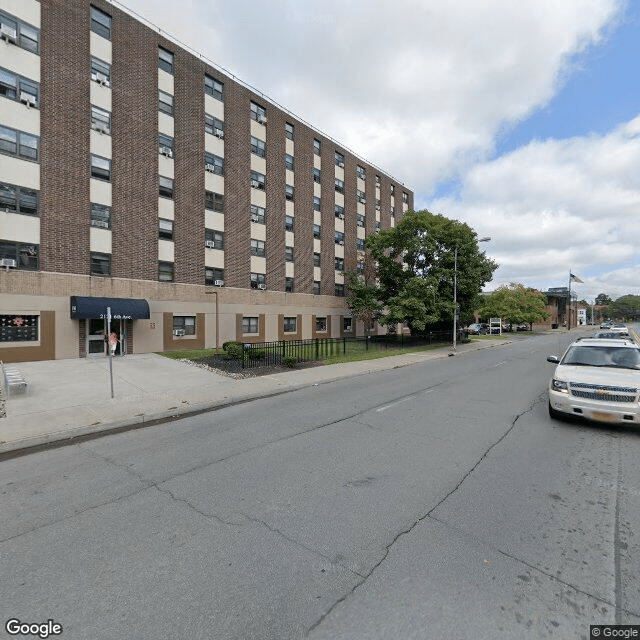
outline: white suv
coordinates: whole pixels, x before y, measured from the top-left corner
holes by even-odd
[[[561,359],[556,356],[549,356],[546,360],[558,364],[549,385],[549,414],[556,419],[565,415],[581,416],[590,420],[617,423],[640,423],[640,347],[629,339],[605,339],[590,338],[579,340],[571,344]]]

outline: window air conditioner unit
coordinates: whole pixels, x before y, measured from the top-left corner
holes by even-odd
[[[109,224],[107,221],[97,220],[91,220],[91,226],[99,228],[109,229]]]
[[[214,282],[214,286],[218,286],[220,287],[224,286],[224,280],[215,280]]]
[[[381,206],[380,205],[376,205],[375,209],[378,211],[382,210],[381,209]]]
[[[94,72],[92,75],[92,79],[102,85],[108,86],[109,82],[108,79],[106,75],[100,72]]]
[[[258,115],[257,120],[258,122],[262,124],[266,124],[267,123],[267,119],[266,116],[262,115]]]
[[[93,129],[101,133],[108,133],[108,126],[104,123],[100,122],[96,122],[92,124],[92,129]]]
[[[338,241],[338,245],[343,246],[344,246],[344,241],[340,240],[342,241]]]
[[[4,259],[0,259],[0,267],[13,268],[17,267],[17,263],[15,259],[14,259],[2,258]]]
[[[215,165],[211,164],[205,164],[205,169],[206,171],[214,173],[215,171]]]
[[[255,188],[259,188],[259,182],[256,180],[251,180],[251,187]]]
[[[252,215],[251,216],[251,221],[254,222],[259,222],[260,219],[258,215],[254,214]]]
[[[8,42],[14,43],[15,45],[17,34],[16,29],[13,28],[5,24],[1,24],[0,29],[0,37]]]
[[[344,219],[344,217],[345,217],[343,213],[340,213],[336,216],[340,219]]]
[[[266,284],[258,284],[258,286],[257,288],[261,290],[266,290]]]
[[[170,148],[165,146],[161,146],[159,149],[159,153],[170,158],[174,157],[173,156],[173,152]]]
[[[211,240],[205,240],[205,247],[213,249],[214,247],[215,249],[215,242]]]
[[[177,329],[173,330],[173,335],[176,336],[184,336],[185,334],[185,330],[183,329]]]
[[[215,129],[214,131],[214,135],[220,139],[222,139],[224,136],[224,131],[220,129]]]
[[[344,168],[344,163],[342,162],[338,162],[337,165],[338,167],[343,168]]]
[[[359,197],[358,200],[358,202],[364,204],[366,203],[366,199],[363,197]]]
[[[35,106],[36,104],[36,99],[33,95],[26,92],[20,92],[20,101],[28,106]]]

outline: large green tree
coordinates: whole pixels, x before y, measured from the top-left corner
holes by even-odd
[[[640,296],[639,296],[629,294],[616,299],[609,304],[607,310],[608,315],[613,318],[623,320],[638,320],[640,317]]]
[[[382,324],[391,325],[406,321],[413,332],[425,330],[427,326],[452,321],[454,312],[453,294],[455,257],[457,249],[457,299],[462,315],[473,313],[481,289],[491,278],[498,265],[487,257],[479,248],[476,232],[466,224],[426,210],[408,211],[396,226],[379,232],[367,238],[366,247],[377,266],[376,296],[381,308],[379,320]]]
[[[515,282],[507,286],[503,285],[485,297],[478,310],[481,317],[485,319],[493,317],[501,318],[510,323],[526,323],[531,324],[547,319],[550,315],[543,309],[547,304],[546,296],[537,290]]]

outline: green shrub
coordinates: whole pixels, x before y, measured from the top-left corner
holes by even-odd
[[[225,351],[230,358],[237,359],[242,359],[244,354],[244,345],[239,342],[227,342],[223,347]]]
[[[283,364],[288,367],[290,368],[294,368],[298,361],[297,357],[291,356],[287,356],[282,359]]]
[[[227,348],[229,345],[240,344],[236,341],[225,341],[222,345],[222,349],[227,352]]]
[[[263,359],[266,355],[266,350],[262,348],[258,348],[256,349],[251,349],[249,353],[251,357],[256,358]]]

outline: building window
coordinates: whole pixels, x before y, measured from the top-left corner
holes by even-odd
[[[111,41],[111,32],[112,20],[111,16],[91,5],[91,30],[101,36]]]
[[[102,133],[111,134],[111,116],[110,112],[91,104],[91,115],[90,117],[92,129],[96,130]]]
[[[334,266],[335,270],[340,271],[344,271],[344,258],[336,257],[334,261]]]
[[[211,77],[212,76],[205,75],[204,88],[206,93],[223,102],[223,83],[220,82]]]
[[[90,274],[93,276],[111,276],[111,255],[102,253],[91,252],[90,257],[91,262],[90,265]]]
[[[326,317],[316,317],[316,331],[319,332],[326,332],[327,330],[327,321]]]
[[[376,175],[375,178],[376,185],[379,186],[381,185],[381,177],[378,175]]]
[[[357,177],[362,180],[366,180],[366,172],[364,168],[358,165],[356,168]]]
[[[111,83],[111,65],[99,59],[92,56],[91,59],[91,79],[96,82],[104,86],[109,87]]]
[[[289,215],[285,215],[285,231],[288,231],[293,232],[294,230],[294,217]]]
[[[357,199],[359,203],[364,204],[366,203],[365,191],[357,190]]]
[[[266,213],[265,208],[261,207],[257,205],[251,205],[251,221],[255,223],[262,224],[266,224]]]
[[[174,264],[171,262],[167,262],[159,261],[159,281],[164,282],[172,282],[174,278]]]
[[[285,135],[287,139],[294,140],[294,125],[289,123],[285,123]]]
[[[392,183],[390,186],[390,194],[393,195],[395,194],[395,187]]]
[[[265,190],[265,176],[257,171],[251,171],[251,187],[256,189]]]
[[[5,183],[0,183],[0,211],[3,211],[28,215],[37,216],[39,212],[39,192],[35,190],[30,189]]]
[[[344,297],[345,295],[344,284],[340,283],[335,283],[335,286],[334,293],[336,297]]]
[[[213,268],[205,267],[205,285],[210,286],[224,286],[224,269],[218,268]]]
[[[341,168],[345,167],[344,166],[344,155],[336,151],[335,154],[335,165]]]
[[[38,161],[39,149],[39,137],[2,126],[0,126],[0,152],[27,160],[34,161]]]
[[[29,24],[16,19],[11,16],[0,11],[0,22],[2,26],[2,37],[8,41],[28,51],[38,54],[39,50],[40,33],[38,29]]]
[[[320,267],[321,265],[321,254],[316,252],[314,252],[313,257],[313,263],[314,267]]]
[[[313,200],[313,209],[316,211],[321,211],[321,198],[314,195]]]
[[[251,239],[251,244],[250,251],[252,256],[263,257],[266,255],[265,250],[265,242],[261,240]]]
[[[286,246],[288,247],[285,247],[285,261],[288,262],[293,262],[294,260],[294,248],[290,246]]]
[[[224,138],[224,122],[221,120],[213,116],[211,116],[205,113],[205,132],[220,138]]]
[[[16,264],[15,268],[25,270],[38,270],[39,266],[39,245],[22,243],[0,240],[0,259],[5,259],[14,260]]]
[[[94,227],[107,229],[111,229],[111,207],[95,203],[91,203],[90,224]]]
[[[208,229],[205,229],[205,245],[206,247],[220,250],[224,250],[224,233],[220,231]]]
[[[292,277],[286,277],[285,280],[285,292],[290,293],[294,292],[294,278]]]
[[[321,239],[321,228],[319,224],[314,224],[313,227],[313,237],[317,239]]]
[[[224,196],[221,194],[209,191],[205,191],[205,208],[209,210],[217,211],[222,212],[224,207]]]
[[[289,154],[285,154],[285,168],[292,171],[294,170],[294,158],[293,156]]]
[[[356,241],[356,249],[359,251],[364,251],[365,249],[365,240],[362,238],[357,238]]]
[[[364,273],[365,267],[365,263],[361,261],[358,261],[356,265],[356,269],[358,273]]]
[[[320,295],[321,293],[321,282],[319,281],[314,281],[313,286],[313,294],[316,295]]]
[[[296,332],[297,328],[297,317],[284,317],[283,330],[286,333],[292,333]]]
[[[251,288],[256,289],[266,289],[266,278],[265,274],[251,273],[250,276],[250,282]]]
[[[174,335],[196,335],[196,316],[173,316],[173,329]]]
[[[339,218],[340,219],[344,219],[344,207],[341,206],[336,204],[335,207],[335,217]]]
[[[357,214],[356,217],[356,223],[358,227],[365,227],[365,215],[361,214]]]
[[[34,341],[38,340],[39,315],[0,315],[0,342],[13,342]]]
[[[172,178],[165,177],[163,176],[159,176],[159,196],[171,199],[173,198],[174,182]]]
[[[174,55],[173,53],[161,47],[158,47],[158,64],[159,68],[173,75]]]
[[[321,183],[321,170],[314,167],[313,172],[313,181],[319,184]]]
[[[294,199],[294,187],[290,185],[285,185],[285,196],[286,200],[291,201],[295,200]]]
[[[91,177],[105,181],[111,181],[111,160],[106,158],[91,154]]]
[[[266,109],[263,107],[252,101],[250,104],[250,118],[262,124],[266,124],[267,120],[266,115]]]
[[[243,334],[258,334],[259,330],[258,326],[258,317],[243,317],[242,324],[242,328]]]
[[[337,178],[335,178],[335,190],[336,192],[344,194],[344,181],[341,180]]]
[[[159,218],[159,238],[165,240],[173,240],[173,229],[174,225],[173,220]]]
[[[402,198],[403,203],[408,204],[408,195],[405,191],[404,193],[403,191]]]
[[[205,170],[212,173],[219,175],[224,175],[224,158],[208,152],[205,152],[204,157]]]
[[[39,108],[39,84],[33,81],[29,80],[6,69],[0,68],[0,96],[16,101],[21,102],[35,108]]]
[[[339,231],[336,231],[334,235],[335,244],[342,245],[344,245],[344,233]]]
[[[314,139],[313,144],[314,150],[314,154],[320,156],[321,154],[321,141],[317,139]]]
[[[163,134],[158,134],[157,140],[158,142],[158,152],[162,155],[173,159],[173,153],[174,139],[170,136]]]
[[[352,331],[352,318],[343,318],[343,332],[348,333]]]
[[[172,95],[161,90],[158,90],[158,107],[159,111],[171,116],[173,116],[173,101],[174,99]]]
[[[251,153],[260,157],[264,158],[266,154],[266,143],[258,138],[251,136],[250,143]]]

